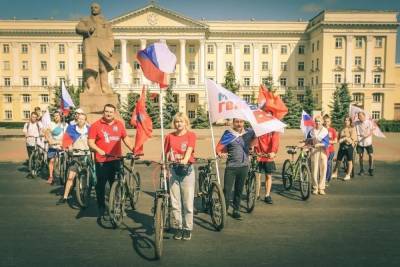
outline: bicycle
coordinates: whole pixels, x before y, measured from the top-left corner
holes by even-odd
[[[74,150],[68,152],[69,166],[67,172],[67,178],[70,171],[71,166],[76,165],[78,166],[75,183],[75,193],[76,199],[80,207],[84,209],[88,207],[90,199],[92,188],[96,185],[95,165],[93,161],[91,155],[91,151],[87,150],[74,149]]]
[[[54,177],[58,177],[58,180],[59,184],[65,186],[66,178],[67,174],[67,170],[69,161],[67,152],[63,150],[57,150],[57,154],[55,158],[54,159]]]
[[[283,186],[285,190],[289,190],[292,188],[294,181],[299,183],[301,198],[306,201],[309,198],[311,190],[311,174],[309,166],[309,156],[308,147],[286,146],[288,155],[291,155],[291,159],[286,159],[284,162],[282,172],[282,178]],[[294,155],[297,154],[297,150],[301,150],[298,157],[294,162]]]
[[[108,157],[117,158],[120,162],[119,170],[116,172],[114,181],[111,187],[109,198],[109,202],[108,209],[111,222],[114,228],[118,228],[122,224],[125,213],[125,205],[128,198],[132,209],[135,210],[136,208],[140,192],[140,176],[138,172],[134,173],[134,165],[141,162],[138,161],[139,157],[137,157],[131,153],[127,153],[126,156],[115,157],[115,156],[105,154]],[[125,164],[125,160],[130,160],[130,164],[128,165]]]
[[[250,156],[251,158],[247,177],[245,181],[245,184],[244,189],[246,193],[245,199],[246,201],[246,212],[251,213],[254,209],[256,201],[256,173],[258,169],[258,164],[257,157],[262,155],[254,153],[251,153]]]
[[[29,158],[28,163],[29,175],[32,179],[33,178],[37,177],[39,173],[40,173],[44,170],[47,165],[47,154],[44,148],[41,147],[38,143],[38,139],[40,139],[43,137],[39,137],[29,136],[26,138],[33,138],[35,139],[35,143],[34,148]]]
[[[198,167],[199,175],[199,195],[202,200],[202,206],[203,210],[208,211],[211,217],[214,228],[218,231],[220,231],[224,228],[226,221],[226,207],[225,198],[221,187],[217,180],[216,175],[212,170],[212,165],[217,159],[203,159],[197,158],[195,162],[202,163],[206,163],[206,165]]]

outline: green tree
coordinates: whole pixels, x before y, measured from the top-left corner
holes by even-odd
[[[351,102],[351,97],[348,89],[348,85],[344,83],[337,87],[334,92],[333,97],[332,104],[328,106],[331,108],[331,114],[330,112],[333,127],[337,129],[339,129],[343,123],[344,118],[348,115],[349,111],[349,107]]]
[[[175,100],[172,88],[173,87],[169,86],[166,91],[166,92],[163,103],[163,107],[164,127],[166,128],[170,128],[173,118],[178,111],[179,108]]]
[[[147,90],[146,95],[146,110],[152,121],[154,130],[155,129],[160,128],[160,119],[159,108],[159,104],[158,102],[156,103],[152,98],[151,94],[149,90]]]
[[[131,128],[130,122],[133,110],[135,109],[138,98],[139,100],[140,95],[136,93],[132,93],[132,92],[128,94],[125,103],[122,104],[120,109],[119,111],[121,115],[125,122],[125,124],[127,128]]]
[[[302,110],[302,106],[297,100],[290,87],[288,87],[285,94],[283,98],[283,100],[288,109],[288,113],[286,115],[283,120],[288,126],[288,128],[299,128],[300,124],[301,114]]]
[[[197,108],[195,120],[194,118],[191,123],[193,129],[202,129],[209,128],[209,119],[207,111],[200,105]]]
[[[316,108],[316,107],[313,94],[311,89],[308,85],[305,89],[305,91],[304,100],[302,104],[303,108],[303,110],[307,112],[308,114],[312,115],[313,110],[317,109]]]
[[[224,87],[233,93],[236,93],[239,89],[239,85],[236,81],[234,70],[232,65],[229,65],[227,69],[227,72],[225,76],[225,80]]]
[[[263,83],[267,88],[270,92],[272,90],[273,84],[273,79],[271,75],[267,76],[263,82]]]

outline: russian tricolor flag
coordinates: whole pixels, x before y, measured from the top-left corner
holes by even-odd
[[[174,72],[177,60],[175,55],[170,51],[166,43],[160,42],[150,45],[137,53],[137,58],[140,63],[144,76],[150,81],[158,83],[160,86],[160,88],[164,88],[168,86],[167,78],[167,74]]]
[[[302,113],[300,127],[305,137],[306,137],[308,133],[309,133],[311,129],[313,129],[315,125],[314,121],[310,115],[308,114],[303,110]]]
[[[216,150],[217,154],[221,152],[226,152],[226,146],[232,142],[236,139],[241,136],[239,133],[232,131],[234,130],[227,129],[229,130],[225,130],[225,131],[221,137],[221,138],[216,147]]]
[[[64,116],[68,116],[68,115],[72,106],[73,107],[75,108],[75,106],[70,95],[66,89],[64,81],[62,81],[61,84],[61,109],[64,115]]]
[[[68,125],[68,126],[64,134],[63,135],[62,146],[65,150],[66,149],[73,144],[76,140],[80,138],[81,134],[75,129],[79,126],[76,124],[72,125]],[[86,129],[83,134],[88,134],[89,127],[86,124],[85,127]]]

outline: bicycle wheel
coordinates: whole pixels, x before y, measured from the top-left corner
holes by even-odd
[[[128,181],[129,194],[129,198],[132,209],[135,210],[137,206],[140,193],[141,189],[140,184],[141,180],[140,179],[140,174],[137,172],[136,174],[132,173],[129,176],[127,181]]]
[[[40,168],[40,163],[38,159],[38,157],[39,155],[37,150],[34,150],[31,154],[29,158],[29,174],[31,178],[35,178],[36,177],[38,173],[38,169]]]
[[[76,180],[76,190],[75,190],[77,202],[81,208],[85,208],[88,207],[90,199],[91,192],[92,186],[90,178],[90,174],[88,170],[84,169],[77,175]]]
[[[60,158],[60,179],[62,184],[65,185],[67,177],[67,162],[66,155],[64,154],[62,154]]]
[[[282,172],[282,178],[283,186],[285,190],[289,190],[292,188],[293,182],[293,168],[292,164],[289,159],[286,159],[283,165]]]
[[[208,180],[205,173],[204,172],[200,172],[199,175],[199,190],[201,197],[201,206],[203,211],[207,211],[208,209],[208,202],[209,204],[208,197],[208,192],[207,183],[206,181]]]
[[[210,214],[213,224],[217,231],[221,231],[224,227],[226,219],[226,205],[224,195],[221,187],[217,182],[213,181],[212,180],[210,195]]]
[[[58,155],[54,158],[53,167],[53,177],[57,178],[60,185],[64,185],[61,178],[61,167],[60,156]]]
[[[155,239],[155,255],[157,259],[160,259],[162,255],[163,249],[164,228],[165,218],[165,206],[163,202],[163,197],[157,197],[155,205],[156,209],[155,210],[154,219]]]
[[[248,178],[246,184],[246,209],[248,213],[251,213],[255,207],[256,193],[255,173],[252,171],[250,171],[248,175]]]
[[[300,190],[301,196],[303,200],[307,200],[309,198],[311,190],[311,173],[307,165],[306,164],[302,164],[301,166],[300,175]]]
[[[109,196],[109,203],[108,207],[110,219],[113,226],[115,228],[119,227],[122,224],[123,220],[124,205],[123,194],[123,185],[118,181],[114,181],[111,188]]]

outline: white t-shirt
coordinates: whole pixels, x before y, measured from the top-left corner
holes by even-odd
[[[26,138],[26,142],[27,146],[35,146],[35,137],[40,137],[42,128],[43,128],[41,123],[39,122],[31,123],[33,122],[26,122],[24,126],[23,131],[28,137]],[[43,142],[39,139],[37,139],[38,143],[39,144]]]
[[[359,146],[366,147],[372,145],[372,139],[373,125],[371,121],[366,119],[364,122],[358,121],[355,122],[355,126],[357,134],[358,144]],[[369,136],[365,138],[364,139],[365,136]]]
[[[63,135],[66,129],[67,125],[65,124],[59,123],[51,122],[49,127],[53,144],[49,147],[56,148],[60,148],[60,147],[62,143]]]

